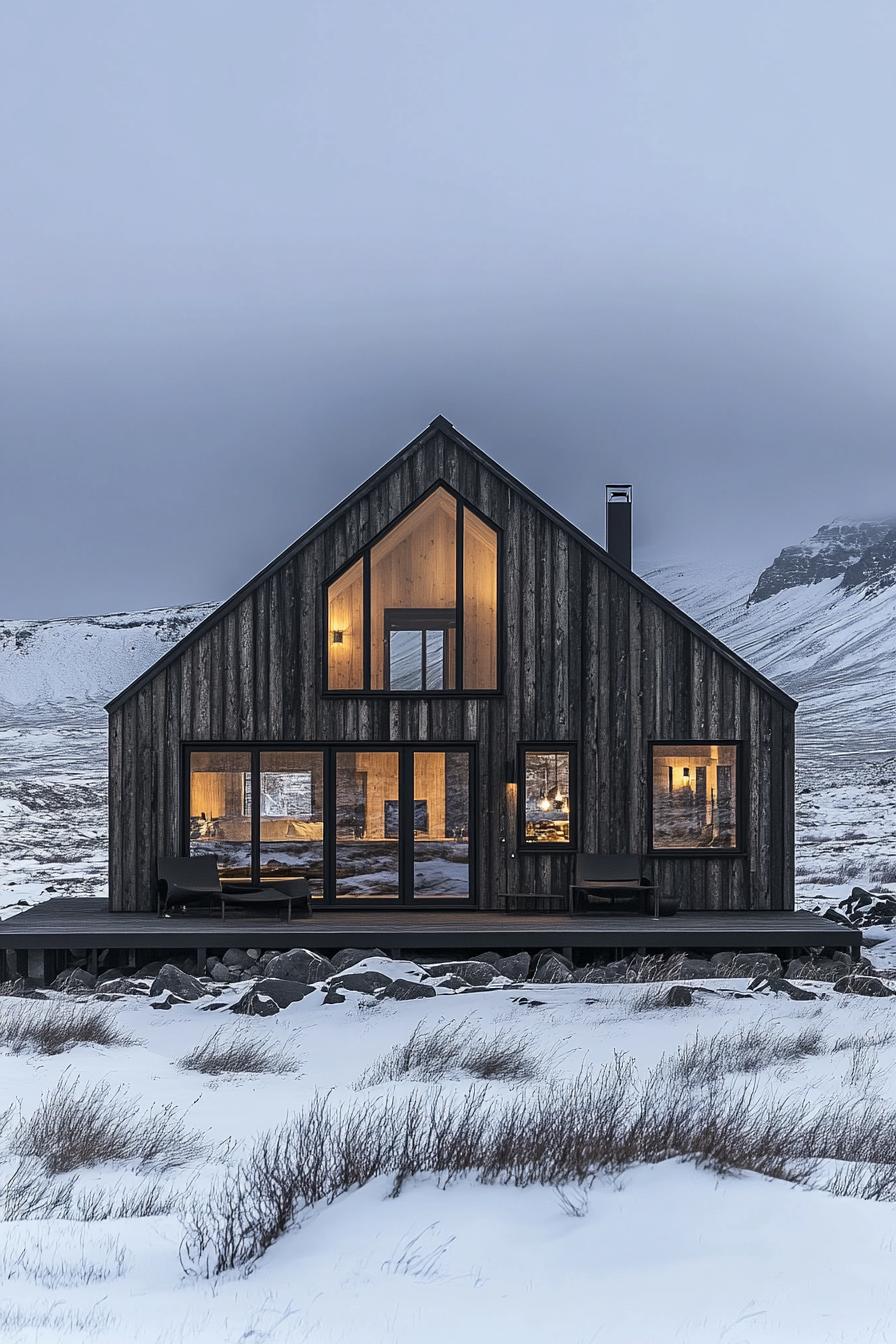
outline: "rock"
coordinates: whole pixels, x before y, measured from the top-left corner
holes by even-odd
[[[179,1002],[194,1001],[204,996],[207,992],[198,979],[184,972],[174,965],[169,963],[162,965],[150,987],[150,995],[154,997],[167,992],[177,996]]]
[[[389,977],[377,971],[367,971],[363,972],[348,973],[336,976],[329,982],[329,989],[337,990],[344,989],[366,994],[374,994],[376,990],[386,987],[391,982]]]
[[[856,910],[873,906],[876,900],[875,896],[860,886],[854,886],[851,891],[850,896],[840,903],[848,914],[853,914]]]
[[[827,957],[823,957],[816,960],[796,958],[787,963],[784,973],[789,980],[800,979],[807,979],[828,982],[832,982],[844,976],[844,966],[842,962]]]
[[[684,985],[674,984],[669,989],[661,1000],[661,1005],[674,1008],[691,1006],[693,1002],[693,991]]]
[[[48,996],[38,985],[36,981],[26,978],[19,978],[8,985],[4,985],[0,991],[4,997],[13,997],[25,999],[34,999],[47,1000]]]
[[[629,961],[625,958],[624,958],[607,963],[604,968],[608,983],[614,983],[625,980],[629,970]]]
[[[132,978],[121,977],[119,978],[112,978],[98,982],[97,988],[112,994],[130,996],[147,996],[148,992],[145,986],[137,983]]]
[[[511,980],[524,981],[529,974],[531,959],[528,952],[522,951],[503,957],[498,957],[492,964],[497,974],[501,975]]]
[[[565,960],[561,960],[557,957],[541,955],[531,978],[532,983],[545,984],[571,982],[573,978],[572,973]]]
[[[152,979],[158,975],[165,963],[158,961],[155,961],[144,964],[135,971],[135,978],[144,979]]]
[[[304,949],[296,949],[276,955],[265,964],[266,975],[275,978],[293,980],[302,983],[309,984],[326,980],[335,973],[335,968],[330,961]]]
[[[896,991],[876,977],[867,975],[852,975],[843,977],[833,984],[834,992],[872,997],[887,997],[896,995]]]
[[[253,988],[246,993],[229,1008],[231,1012],[242,1015],[267,1017],[277,1014],[280,1010],[279,1005],[271,998],[263,995]]]
[[[262,949],[250,948],[246,950],[246,954],[252,963],[255,963],[259,961],[262,955]]]
[[[344,948],[334,954],[330,962],[336,972],[341,972],[369,958],[375,957],[386,958],[386,953],[377,948],[364,949],[352,948]]]
[[[272,999],[281,1008],[285,1008],[301,1000],[315,992],[313,988],[295,981],[266,977],[257,981],[254,988],[256,994]]]
[[[473,957],[472,960],[484,962],[492,966],[496,967],[502,959],[497,953],[487,951]]]
[[[754,978],[758,976],[773,977],[781,977],[783,967],[780,959],[775,953],[761,952],[743,952],[735,955],[730,966],[730,977],[745,977]]]
[[[68,993],[89,992],[96,987],[96,977],[88,971],[78,968],[70,968],[60,973],[51,984],[50,988]]]
[[[458,976],[452,975],[448,975],[439,982],[439,989],[456,991],[471,988],[465,981]]]
[[[712,978],[717,973],[709,960],[700,958],[680,957],[672,957],[669,963],[668,979],[676,981]],[[739,974],[735,971],[731,971],[732,975]]]
[[[852,928],[856,927],[854,921],[832,908],[827,908],[823,914],[823,918],[847,927]]]
[[[607,967],[602,964],[596,963],[591,965],[575,968],[572,973],[573,980],[586,983],[608,983]]]
[[[107,983],[108,981],[129,978],[134,978],[136,969],[132,966],[116,966],[105,969],[97,978],[96,987],[99,988]]]
[[[181,1005],[186,1004],[187,1000],[169,991],[163,991],[163,996],[154,1002],[151,1002],[150,1007],[154,1009],[167,1010],[177,1005]]]
[[[212,968],[210,974],[211,978],[216,982],[222,984],[229,984],[240,980],[240,972],[227,966],[222,962],[218,962]]]
[[[381,991],[380,997],[384,999],[401,1000],[415,999],[435,996],[436,990],[434,986],[420,983],[399,978],[391,982],[386,988]]]
[[[539,950],[535,957],[535,963],[537,968],[538,963],[542,958],[551,957],[559,961],[571,972],[573,969],[573,962],[557,949],[548,948]]]
[[[722,951],[712,955],[710,959],[710,963],[717,975],[722,975],[730,965],[736,954],[732,951]]]
[[[242,971],[253,967],[254,961],[245,950],[238,948],[228,948],[221,959],[223,964],[231,970]]]
[[[785,993],[790,999],[802,1001],[816,1000],[818,996],[814,993],[800,986],[795,985],[785,978],[761,974],[750,982],[748,987],[750,991],[760,992]]]
[[[432,964],[426,967],[426,973],[429,978],[437,979],[449,975],[457,976],[468,985],[488,985],[494,978],[496,973],[494,968],[491,964],[475,960]]]
[[[330,987],[326,991],[323,1001],[324,1004],[340,1004],[345,1002],[345,995],[334,988]]]

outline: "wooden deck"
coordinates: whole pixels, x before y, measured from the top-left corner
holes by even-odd
[[[223,924],[218,917],[198,916],[159,919],[151,914],[110,913],[105,899],[56,897],[0,922],[0,949],[84,952],[100,949],[215,950],[231,947],[281,949],[299,946],[328,951],[344,947],[379,947],[386,951],[503,951],[549,947],[622,951],[636,949],[675,951],[841,948],[858,955],[862,933],[806,912],[769,911],[728,913],[684,912],[657,920],[636,914],[575,917],[565,914],[511,914],[479,911],[357,910],[317,910],[311,919],[285,923],[271,917],[229,917]]]

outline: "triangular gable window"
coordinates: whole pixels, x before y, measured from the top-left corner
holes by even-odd
[[[418,695],[494,692],[499,689],[498,597],[501,537],[497,529],[441,484],[405,513],[326,585],[325,688],[330,693],[371,692]]]

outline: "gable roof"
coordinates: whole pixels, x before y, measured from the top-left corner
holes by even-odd
[[[177,659],[186,647],[198,640],[224,616],[235,608],[260,585],[334,522],[346,510],[388,476],[429,438],[441,433],[478,461],[553,523],[562,528],[581,546],[600,560],[764,689],[789,710],[796,711],[796,701],[634,572],[618,562],[601,546],[532,491],[454,427],[445,417],[439,415],[426,428],[236,592],[212,612],[105,706],[107,713],[115,710],[166,667]]]

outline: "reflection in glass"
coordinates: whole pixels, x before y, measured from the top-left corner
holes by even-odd
[[[654,744],[652,750],[652,808],[653,826],[652,845],[654,849],[736,849],[738,844],[737,829],[737,745],[708,744]]]
[[[389,751],[336,752],[336,895],[338,899],[399,899],[399,847],[397,816],[399,792],[398,752]]]
[[[324,769],[322,752],[278,751],[260,753],[260,874],[263,881],[283,877],[306,877],[310,882],[313,896],[322,897],[324,870]],[[249,776],[248,801],[251,805],[251,776]]]
[[[570,845],[571,802],[570,755],[568,750],[525,750],[524,759],[524,843],[528,845]]]
[[[251,758],[249,752],[227,751],[195,751],[190,755],[190,792],[189,855],[213,855],[218,863],[219,877],[231,880],[248,880],[251,875],[251,817],[245,813],[245,783],[247,775],[251,778]]]
[[[470,894],[469,849],[469,757],[466,752],[414,751],[414,847],[413,892],[415,900],[467,898]]]

